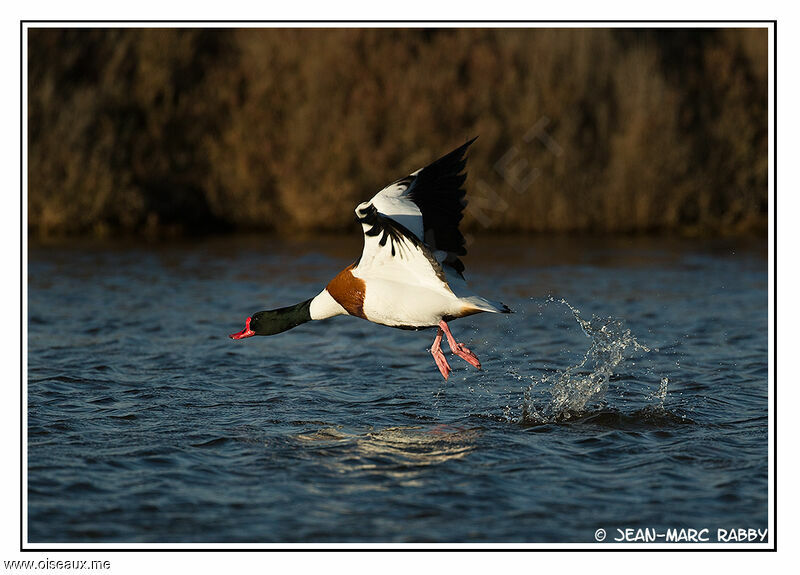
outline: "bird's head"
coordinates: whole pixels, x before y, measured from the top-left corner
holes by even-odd
[[[295,327],[310,320],[310,305],[311,299],[296,305],[281,309],[260,311],[247,318],[243,330],[228,337],[232,339],[241,339],[258,335],[274,335]]]

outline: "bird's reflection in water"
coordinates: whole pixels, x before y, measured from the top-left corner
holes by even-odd
[[[347,433],[339,429],[329,427],[295,436],[298,440],[309,446],[313,445],[331,456],[324,459],[326,467],[337,473],[379,475],[405,485],[415,485],[418,477],[427,467],[463,458],[475,449],[475,441],[480,435],[480,429],[465,429],[443,425],[429,427],[417,426],[392,427],[360,434]],[[387,487],[377,483],[371,483],[371,489],[381,489]],[[364,489],[363,483],[358,489]]]

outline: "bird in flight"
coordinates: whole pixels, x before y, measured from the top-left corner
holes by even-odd
[[[447,322],[481,312],[512,313],[506,305],[480,297],[469,289],[463,276],[464,266],[459,257],[466,254],[465,240],[459,229],[466,201],[463,186],[466,178],[464,154],[475,138],[429,165],[388,185],[368,201],[358,205],[355,212],[364,232],[364,247],[360,257],[332,279],[317,296],[292,306],[257,312],[247,318],[243,330],[229,336],[234,340],[258,335],[275,335],[312,320],[321,320],[340,315],[356,316],[381,325],[412,330],[435,328],[437,332],[430,351],[442,376],[447,380],[451,369],[440,347],[444,335],[452,352],[480,370],[481,364],[475,354],[453,337]]]

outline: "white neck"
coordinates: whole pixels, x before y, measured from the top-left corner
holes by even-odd
[[[310,305],[310,314],[312,320],[320,320],[339,315],[347,315],[346,310],[337,302],[334,299],[326,289],[325,289],[313,299]]]

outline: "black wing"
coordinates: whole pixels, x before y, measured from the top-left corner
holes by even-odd
[[[415,174],[407,193],[409,199],[418,206],[423,218],[424,240],[434,250],[441,250],[458,256],[466,254],[465,240],[459,229],[459,224],[463,217],[463,210],[466,205],[465,190],[461,187],[466,179],[466,174],[462,173],[466,165],[465,152],[476,138],[473,139],[432,163]]]

